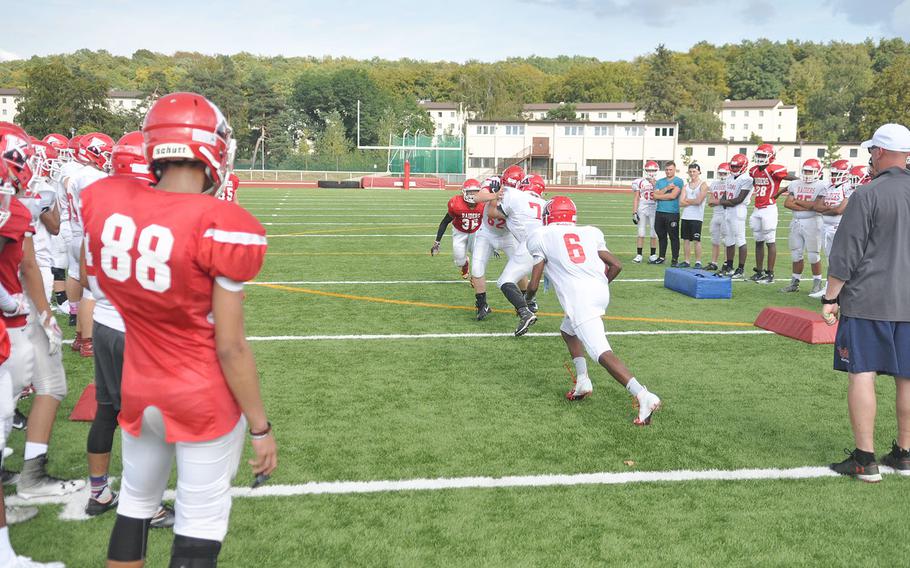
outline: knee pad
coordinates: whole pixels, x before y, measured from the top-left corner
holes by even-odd
[[[94,297],[90,289],[86,288],[83,288],[82,299],[83,300],[94,300]]]
[[[795,250],[791,250],[791,258],[793,262],[799,262],[803,261],[804,257],[803,250],[799,249],[793,249]]]
[[[202,539],[176,534],[174,540],[169,568],[213,568],[217,566],[217,559],[220,552],[221,543],[214,540]]]
[[[151,519],[135,519],[118,514],[110,538],[108,552],[108,559],[119,562],[135,562],[144,559],[146,555],[147,539],[149,527]]]
[[[52,267],[51,269],[54,281],[59,282],[65,281],[65,275],[66,277],[65,269],[61,268],[56,268]]]
[[[35,378],[32,383],[35,390],[36,394],[50,396],[59,401],[62,401],[68,393],[68,389],[65,375],[61,368],[60,372],[54,372],[45,377]]]
[[[817,252],[809,252],[808,255],[808,260],[810,264],[814,264],[820,262],[820,254]]]
[[[102,454],[110,453],[112,449],[114,435],[117,425],[117,412],[111,404],[98,404],[96,414],[89,431],[87,442],[87,453]]]

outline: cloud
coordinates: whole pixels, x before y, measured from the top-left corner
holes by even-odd
[[[910,25],[910,0],[876,0],[872,5],[854,0],[827,0],[826,4],[831,8],[834,14],[843,15],[852,23],[856,25],[879,25],[883,30],[907,36]]]
[[[686,10],[719,3],[721,0],[676,0],[670,4],[662,0],[526,0],[532,4],[586,12],[599,18],[606,19],[632,17],[649,26],[660,27],[676,24],[679,16],[685,14]]]
[[[776,15],[775,5],[768,0],[750,0],[746,8],[746,13],[753,22],[759,24],[769,23]]]
[[[10,61],[23,59],[20,55],[0,48],[0,62]]]

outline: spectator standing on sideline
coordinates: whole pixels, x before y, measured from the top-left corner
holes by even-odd
[[[681,237],[683,241],[683,247],[684,261],[678,267],[685,268],[690,267],[690,249],[694,243],[694,268],[698,269],[702,267],[701,262],[702,254],[701,235],[708,189],[708,184],[700,178],[701,170],[697,163],[693,163],[688,166],[689,181],[680,196],[680,206],[683,207],[681,217]]]
[[[910,130],[898,124],[885,124],[876,131],[871,139],[861,144],[870,151],[875,179],[855,193],[850,199],[833,242],[829,264],[829,283],[822,300],[824,317],[831,325],[840,312],[840,322],[835,341],[834,369],[848,372],[848,407],[856,447],[843,462],[830,464],[835,472],[869,482],[881,481],[873,444],[876,409],[875,377],[880,373],[895,377],[898,434],[890,452],[882,457],[882,463],[903,475],[910,475],[910,326],[910,288],[904,280],[910,269],[910,173],[905,167],[910,151]]]
[[[679,197],[684,185],[684,181],[676,175],[676,165],[674,161],[669,161],[664,165],[666,177],[656,182],[654,198],[657,202],[655,220],[655,231],[658,237],[659,245],[659,255],[654,264],[663,264],[665,260],[668,238],[671,244],[672,254],[671,266],[676,267],[678,263],[679,249]]]

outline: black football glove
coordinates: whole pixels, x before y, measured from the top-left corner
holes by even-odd
[[[637,225],[639,222],[639,216],[637,212],[633,212],[632,217],[632,221],[634,225]]]

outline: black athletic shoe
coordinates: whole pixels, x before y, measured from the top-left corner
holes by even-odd
[[[703,268],[707,271],[717,271],[719,267],[716,263],[712,262],[707,265]]]
[[[537,300],[532,300],[528,302],[527,303],[528,309],[533,313],[537,313],[539,309],[538,305],[536,301]]]
[[[681,268],[688,268],[690,267],[690,263],[686,261],[684,261],[682,262],[677,264],[676,267]]]
[[[161,507],[153,517],[150,522],[150,528],[170,528],[174,526],[175,522],[175,510],[170,506],[162,503]]]
[[[749,281],[753,282],[757,282],[763,278],[764,274],[763,270],[757,268],[753,268],[753,274],[749,279]]]
[[[17,407],[14,412],[14,415],[12,423],[12,427],[17,430],[27,430],[27,416],[22,413]]]
[[[524,335],[528,330],[537,320],[537,316],[529,310],[524,310],[524,313],[519,315],[520,320],[518,326],[513,334],[517,337]]]
[[[486,304],[477,307],[476,318],[477,321],[483,321],[486,317],[492,313],[491,308]]]
[[[773,284],[775,276],[772,272],[765,271],[763,275],[757,282],[759,284]]]
[[[85,513],[90,516],[98,516],[109,510],[116,508],[119,501],[119,493],[111,491],[111,499],[105,502],[101,502],[91,497],[89,499],[85,509]]]
[[[744,280],[744,272],[742,269],[738,268],[731,274],[731,279]]]
[[[889,453],[882,456],[881,461],[882,465],[892,468],[898,474],[910,476],[910,451],[904,450],[898,446],[896,441],[893,441],[892,449]]]
[[[10,486],[14,485],[18,482],[19,478],[19,473],[9,470],[5,468],[0,469],[0,480],[3,486]]]
[[[844,452],[849,456],[844,461],[837,463],[833,463],[829,465],[830,469],[839,474],[853,477],[862,481],[871,483],[880,482],[882,478],[877,463],[873,461],[866,465],[861,464],[856,457],[856,451],[852,451],[845,449]]]
[[[653,264],[659,265],[665,263],[665,259],[661,257],[659,257],[659,258],[655,260]]]
[[[69,315],[68,324],[70,326],[75,326],[77,322],[77,315],[75,314],[71,314]]]

